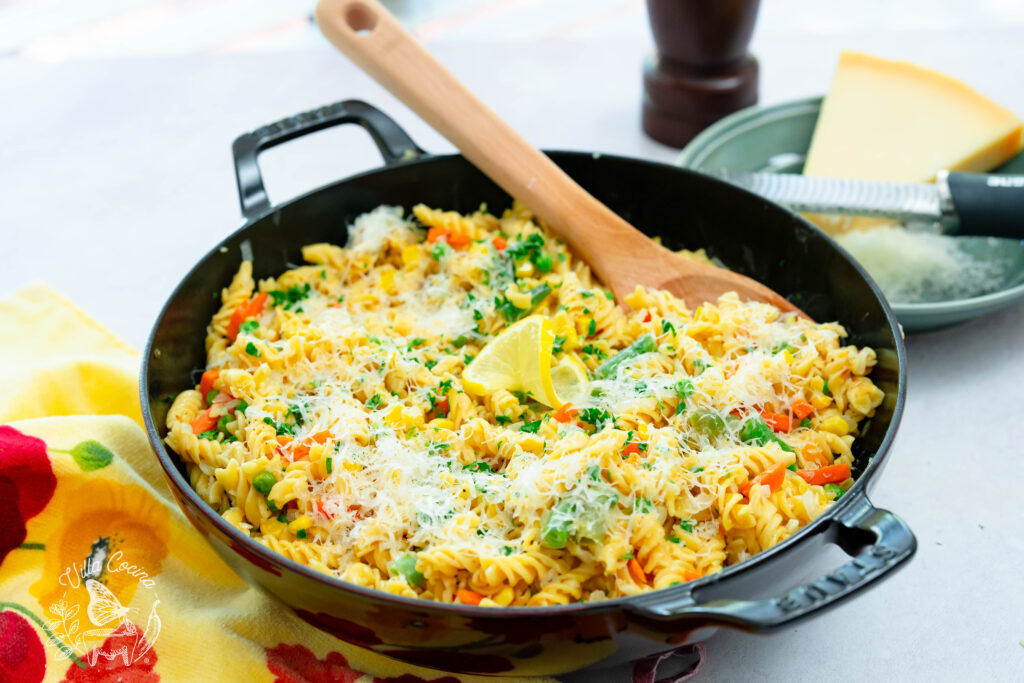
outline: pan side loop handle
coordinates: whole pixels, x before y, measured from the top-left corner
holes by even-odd
[[[302,136],[341,124],[357,123],[368,131],[388,166],[414,159],[426,154],[396,122],[375,107],[358,100],[346,100],[314,109],[288,117],[241,135],[234,140],[232,147],[237,185],[242,214],[248,220],[265,213],[271,208],[257,160],[262,151]]]
[[[904,521],[891,512],[874,507],[866,497],[861,497],[854,505],[844,510],[836,521],[834,542],[853,557],[850,561],[814,581],[798,587],[779,597],[760,600],[723,599],[701,604],[688,591],[680,599],[657,602],[653,599],[646,605],[638,605],[634,611],[641,617],[662,622],[709,622],[753,632],[773,632],[787,627],[837,605],[890,574],[913,555],[917,546],[916,538]],[[700,593],[699,586],[693,593]]]

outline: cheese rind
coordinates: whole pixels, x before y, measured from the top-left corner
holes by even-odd
[[[806,175],[912,182],[933,180],[939,170],[986,171],[1021,151],[1023,123],[1014,113],[984,97],[964,83],[938,72],[906,62],[892,61],[854,52],[842,52],[830,92],[823,103],[804,169]]]

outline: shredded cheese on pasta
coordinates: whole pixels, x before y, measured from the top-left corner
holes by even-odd
[[[269,548],[346,581],[405,596],[491,606],[552,605],[633,594],[696,579],[779,543],[815,518],[852,484],[847,468],[858,424],[880,404],[884,395],[867,376],[876,361],[873,350],[841,345],[846,333],[839,324],[816,324],[731,295],[692,311],[668,293],[635,290],[624,312],[584,265],[518,204],[499,217],[482,210],[467,216],[417,206],[408,218],[399,207],[382,206],[354,220],[347,247],[316,243],[302,249],[307,264],[256,283],[250,262],[243,262],[209,327],[203,388],[178,394],[169,413],[167,443],[185,459],[195,490],[232,524]],[[553,411],[528,397],[499,390],[479,399],[461,390],[460,375],[483,346],[517,318],[536,313],[549,317],[556,332],[556,359],[573,354],[592,372],[592,380],[570,410]],[[844,478],[823,486],[826,471]],[[651,346],[632,346],[647,335]]]

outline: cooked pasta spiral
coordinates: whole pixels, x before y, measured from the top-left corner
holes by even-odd
[[[842,345],[846,332],[836,323],[818,324],[730,295],[692,310],[667,292],[635,290],[621,307],[581,262],[519,203],[498,216],[482,209],[467,215],[419,205],[408,218],[399,207],[380,207],[354,220],[346,247],[319,243],[302,248],[307,264],[257,282],[247,261],[224,290],[205,337],[208,360],[198,387],[179,393],[168,412],[166,443],[183,457],[193,487],[225,520],[277,553],[348,582],[398,595],[489,606],[557,605],[633,594],[695,580],[779,543],[822,514],[851,484],[852,446],[862,424],[886,398],[868,376],[878,360],[873,349]],[[590,376],[572,402],[553,410],[526,393],[498,388],[481,397],[463,391],[462,374],[493,338],[527,313],[545,316],[555,334],[552,363],[571,362]]]

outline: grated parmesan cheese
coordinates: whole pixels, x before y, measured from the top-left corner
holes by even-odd
[[[837,241],[853,255],[868,271],[891,301],[903,303],[920,303],[962,299],[985,294],[998,289],[1003,279],[999,265],[981,260],[963,250],[957,238],[939,234],[910,230],[900,227],[882,227],[869,231],[854,231],[838,236]]]

